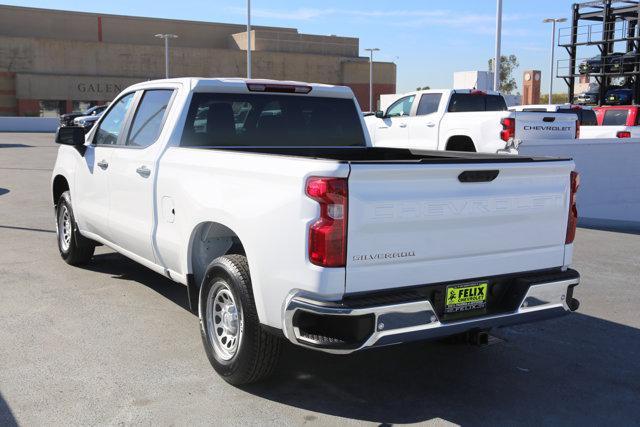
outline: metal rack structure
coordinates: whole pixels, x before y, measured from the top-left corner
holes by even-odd
[[[575,78],[585,75],[577,71],[578,61],[577,53],[579,46],[595,46],[599,49],[601,68],[596,72],[587,72],[589,76],[594,77],[599,86],[599,103],[604,102],[605,94],[611,83],[612,78],[623,78],[625,82],[624,86],[633,89],[633,96],[634,104],[640,104],[640,57],[638,56],[640,44],[640,0],[600,0],[581,3],[572,4],[572,14],[571,27],[559,29],[558,46],[564,47],[570,56],[568,60],[559,60],[557,64],[557,77],[563,78],[568,86],[569,100],[573,100],[575,89]],[[626,52],[635,52],[632,63],[627,62],[627,67],[622,66],[614,71],[607,64],[611,63],[614,52],[614,44],[624,42],[626,46]],[[562,61],[566,61],[567,65],[562,67]]]

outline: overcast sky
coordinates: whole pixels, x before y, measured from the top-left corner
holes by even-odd
[[[260,25],[294,27],[305,33],[359,37],[362,56],[366,54],[363,49],[369,47],[382,48],[376,59],[396,62],[398,69],[398,91],[405,91],[428,85],[434,88],[451,87],[453,71],[487,70],[487,59],[493,56],[495,31],[495,0],[406,0],[402,1],[380,0],[252,0],[253,24]],[[543,92],[547,89],[551,30],[550,25],[541,23],[545,17],[570,17],[572,0],[503,0],[503,54],[516,54],[521,64],[515,75],[520,91],[523,69],[540,69],[543,73]],[[131,1],[119,0],[100,1],[52,0],[5,1],[5,4],[117,14],[219,22],[244,23],[246,18],[246,0],[186,0],[174,1],[142,0]],[[566,86],[561,79],[554,83],[556,93],[564,91]],[[556,49],[557,58],[567,58],[564,49]],[[591,56],[590,52],[584,51],[581,56]]]

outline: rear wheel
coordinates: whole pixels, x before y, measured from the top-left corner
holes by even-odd
[[[79,265],[88,262],[93,256],[95,249],[95,243],[89,239],[86,238],[79,233],[73,212],[69,191],[65,191],[60,197],[56,209],[56,230],[58,247],[62,258],[70,265]]]
[[[248,265],[246,257],[239,255],[225,255],[214,260],[209,266],[201,287],[199,307],[201,330],[204,347],[210,362],[218,374],[231,384],[238,385],[256,382],[270,375],[276,367],[281,349],[281,339],[264,331],[259,322],[252,291]]]

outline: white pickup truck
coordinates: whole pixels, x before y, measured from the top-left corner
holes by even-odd
[[[103,244],[186,287],[191,308],[199,314],[204,347],[213,367],[228,383],[239,384],[260,380],[274,370],[284,337],[294,344],[317,350],[343,354],[366,348],[465,333],[482,338],[490,328],[560,316],[579,307],[572,290],[579,282],[579,274],[570,268],[577,215],[575,199],[578,183],[572,160],[371,147],[357,103],[350,89],[326,85],[258,80],[181,78],[140,83],[122,91],[87,135],[81,127],[60,127],[55,140],[61,144],[51,180],[60,255],[71,265],[90,262],[96,245]]]
[[[533,113],[508,111],[504,98],[498,93],[464,89],[453,90],[429,90],[410,92],[401,96],[385,110],[364,118],[374,146],[419,149],[495,153],[514,153],[520,141],[535,139],[576,139],[578,127],[575,117],[556,113]]]

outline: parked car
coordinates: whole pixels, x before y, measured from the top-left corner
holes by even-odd
[[[486,153],[511,152],[516,148],[518,141],[528,139],[568,139],[576,137],[576,119],[571,120],[564,115],[548,113],[544,117],[538,114],[508,111],[504,97],[497,93],[458,89],[454,90],[431,90],[410,92],[402,95],[383,112],[377,112],[375,116],[364,117],[374,146],[436,150],[482,152]]]
[[[636,126],[640,125],[640,116],[639,112],[640,106],[634,105],[615,105],[613,106],[602,106],[593,108],[596,114],[597,120],[599,125],[610,126]]]
[[[312,350],[346,354],[362,349],[464,333],[480,337],[490,328],[560,316],[579,308],[573,292],[580,275],[570,268],[577,218],[575,199],[579,181],[572,160],[372,147],[355,97],[348,87],[264,80],[183,78],[139,83],[122,91],[89,134],[78,127],[59,127],[55,140],[61,144],[53,171],[51,189],[56,216],[58,248],[63,259],[73,265],[89,262],[99,242],[186,287],[191,307],[198,314],[205,351],[216,371],[231,384],[249,383],[265,377],[276,367],[283,339]],[[206,109],[206,125],[196,128],[197,113]],[[250,110],[246,115],[234,114],[242,108]]]
[[[509,109],[513,111],[532,112],[552,112],[562,114],[569,114],[576,115],[580,126],[594,126],[598,125],[595,111],[591,107],[565,103],[566,104],[535,104],[510,107]]]
[[[85,131],[89,131],[98,120],[101,117],[102,113],[97,114],[85,116],[81,116],[74,119],[73,122],[75,126],[79,126],[85,129]]]
[[[611,65],[624,55],[623,53],[619,52],[615,52],[605,57],[604,62],[600,55],[587,59],[580,63],[579,68],[579,74],[599,74],[605,72],[611,72],[612,70]]]
[[[633,51],[626,53],[623,55],[616,57],[611,60],[610,70],[614,73],[624,73],[633,72],[637,63],[639,58],[637,53]]]
[[[74,119],[83,116],[93,116],[101,114],[107,107],[107,105],[98,105],[93,107],[92,107],[83,112],[76,112],[60,115],[59,121],[61,126],[70,126],[74,124]]]
[[[604,104],[609,105],[627,105],[632,104],[633,100],[633,90],[626,88],[615,88],[607,91],[604,100]]]
[[[584,92],[586,93],[579,94],[574,97],[574,104],[581,105],[597,105],[599,102],[599,92]]]

